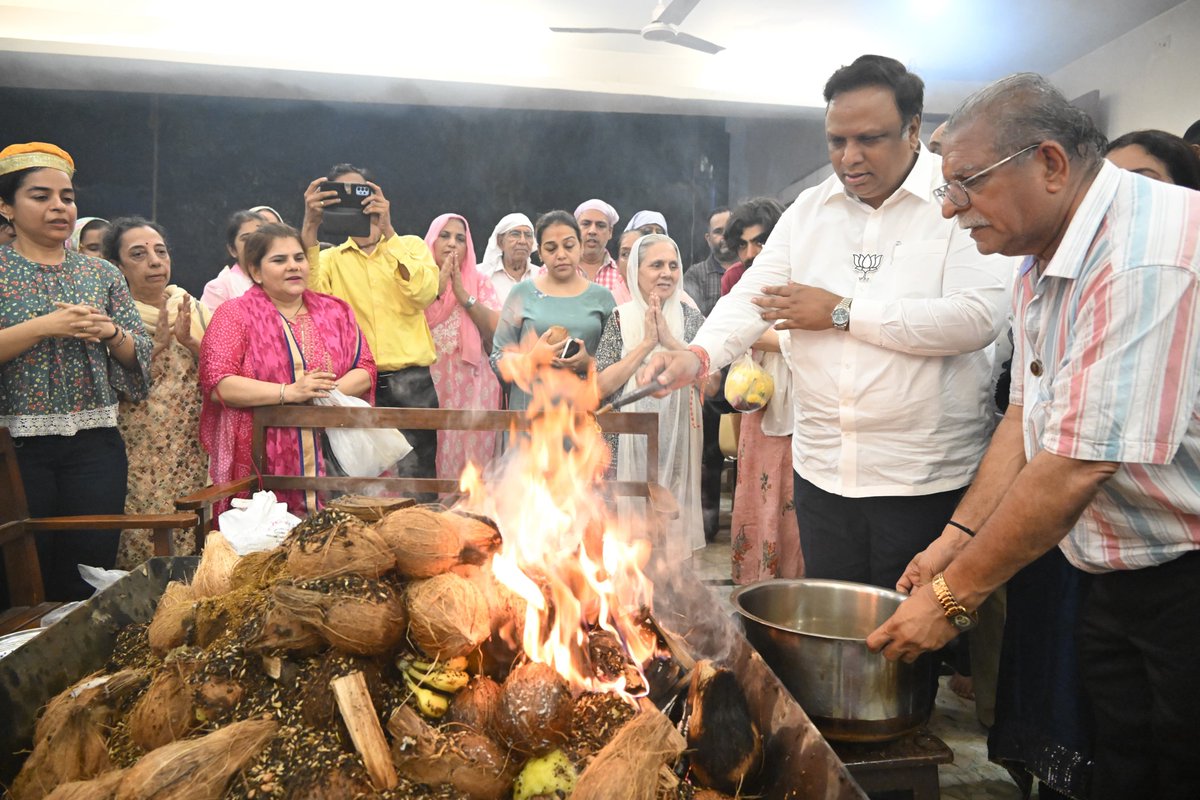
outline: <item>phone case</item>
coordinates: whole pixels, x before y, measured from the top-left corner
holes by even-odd
[[[337,182],[327,182],[320,185],[321,191],[337,190],[340,202],[325,207],[319,235],[324,239],[330,240],[342,237],[367,237],[370,233],[370,217],[362,211],[362,201],[371,194],[371,188],[365,184],[348,184]]]

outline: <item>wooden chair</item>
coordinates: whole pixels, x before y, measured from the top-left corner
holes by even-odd
[[[355,493],[379,489],[400,494],[433,493],[450,496],[459,490],[458,479],[403,478],[383,477],[378,478],[285,476],[270,472],[265,458],[265,430],[269,427],[362,428],[398,428],[402,429],[492,431],[527,430],[530,423],[521,411],[466,411],[441,409],[391,408],[354,408],[289,405],[255,407],[253,418],[252,458],[262,477],[261,488],[265,490],[286,490],[293,489]],[[597,421],[604,432],[647,436],[648,443],[648,473],[646,481],[613,482],[609,484],[614,494],[645,497],[657,513],[672,516],[678,512],[674,499],[667,490],[657,484],[659,448],[657,414],[616,412],[597,415]],[[242,479],[209,487],[176,501],[177,509],[196,513],[198,521],[196,533],[198,544],[202,543],[204,534],[212,528],[212,511],[214,502],[260,488],[259,476],[252,475]]]
[[[130,528],[147,528],[153,530],[154,555],[170,555],[170,531],[174,529],[193,529],[197,523],[196,514],[186,512],[158,515],[109,515],[31,518],[29,512],[12,438],[8,429],[0,426],[0,549],[3,553],[11,608],[0,613],[0,635],[33,626],[47,613],[61,604],[46,601],[34,535],[40,532],[79,529],[120,530]]]

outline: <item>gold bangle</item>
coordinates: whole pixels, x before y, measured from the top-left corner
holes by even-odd
[[[287,384],[281,383],[279,393],[279,403],[281,406],[285,404],[285,399],[284,392]]]

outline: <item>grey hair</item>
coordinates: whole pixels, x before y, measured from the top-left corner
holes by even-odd
[[[952,114],[946,124],[946,134],[982,119],[992,130],[994,151],[999,156],[1014,153],[1032,144],[1053,140],[1063,147],[1069,159],[1079,165],[1090,166],[1098,164],[1103,157],[1107,141],[1087,112],[1072,105],[1063,94],[1041,75],[1027,72],[1014,74],[996,81],[966,98]]]
[[[678,245],[669,235],[653,233],[644,235],[636,241],[637,254],[639,267],[640,266],[644,253],[645,248],[651,245],[663,242],[667,242],[672,244],[680,258],[681,257]]]

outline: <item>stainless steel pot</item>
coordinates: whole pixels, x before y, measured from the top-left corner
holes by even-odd
[[[868,650],[864,639],[893,613],[906,596],[894,591],[844,581],[799,579],[765,581],[738,588],[731,597],[735,608],[744,619],[747,638],[827,738],[845,741],[886,741],[915,730],[925,723],[932,709],[934,659],[927,653],[912,664],[891,662]]]

